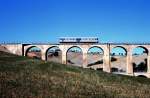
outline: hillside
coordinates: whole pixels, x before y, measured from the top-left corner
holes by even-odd
[[[78,67],[68,66],[70,65],[64,65],[57,63],[41,61],[42,60],[31,59],[26,57],[22,57],[2,52],[0,52],[0,98],[150,98],[150,79],[135,77],[116,75],[105,73],[104,72],[87,69],[83,69]]]

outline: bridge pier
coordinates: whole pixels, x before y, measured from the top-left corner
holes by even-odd
[[[87,64],[88,66],[87,61],[87,52],[85,51],[83,51],[83,63],[82,67],[85,68],[87,68]]]
[[[67,64],[67,60],[66,51],[62,51],[62,64]]]
[[[127,69],[126,73],[128,74],[126,75],[133,75],[133,71],[132,58],[132,51],[130,47],[128,48],[127,59],[127,64],[126,68],[127,66],[126,70]]]
[[[67,49],[65,45],[62,45],[59,47],[62,52],[62,59],[61,57],[62,61],[61,59],[62,64],[67,64]]]
[[[103,64],[103,71],[110,73],[111,71],[110,58],[110,48],[109,44],[107,44],[106,49],[104,51]]]
[[[45,61],[46,61],[46,53],[42,51],[41,52],[41,59]]]
[[[147,63],[147,73],[150,74],[150,54],[148,52]]]

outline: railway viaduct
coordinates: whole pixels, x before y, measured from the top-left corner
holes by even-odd
[[[137,76],[141,75],[150,78],[150,48],[150,44],[142,44],[138,43],[134,44],[126,43],[107,43],[89,44],[82,44],[84,43],[77,44],[73,44],[69,43],[71,44],[0,44],[1,47],[4,47],[4,50],[11,53],[23,56],[26,56],[27,51],[31,48],[37,46],[41,51],[42,57],[41,55],[42,60],[46,60],[46,54],[49,48],[54,47],[58,47],[62,52],[62,64],[66,64],[67,62],[66,58],[66,54],[69,49],[73,47],[79,47],[82,51],[83,57],[83,61],[82,66],[83,68],[87,68],[87,53],[90,48],[94,47],[98,47],[102,49],[104,53],[103,58],[103,71],[110,73],[111,72],[111,68],[110,53],[111,49],[116,48],[114,47],[119,47],[123,48],[126,52],[127,53],[126,60],[126,73],[123,73],[126,75]],[[138,48],[136,47],[141,47],[147,50],[148,55],[147,56],[147,72],[143,73],[135,73],[133,72],[132,59],[132,52],[134,48]]]

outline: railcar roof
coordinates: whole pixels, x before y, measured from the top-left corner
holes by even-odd
[[[99,38],[97,37],[58,37],[61,38]]]

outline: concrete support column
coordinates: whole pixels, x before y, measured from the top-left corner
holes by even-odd
[[[68,48],[66,44],[66,46],[64,45],[60,45],[59,47],[62,53],[61,63],[63,64],[67,64],[67,52]]]
[[[150,74],[150,55],[148,53],[147,62],[147,73]]]
[[[23,50],[24,53],[24,56],[26,56],[27,49],[24,48],[24,52]]]
[[[46,61],[46,52],[42,52],[41,50],[41,59],[45,61]]]
[[[132,57],[132,51],[130,47],[127,52],[127,67],[126,65],[127,69],[126,67],[127,71],[127,75],[133,75],[133,70]]]
[[[111,73],[109,72],[111,72],[110,61],[111,63],[110,58],[110,46],[109,43],[104,51],[103,64],[103,71]]]
[[[85,68],[87,68],[87,52],[85,51],[83,51],[83,63],[82,67]]]
[[[24,50],[24,52],[23,56],[26,56],[26,50]]]
[[[62,64],[67,64],[66,59],[67,61],[67,53],[66,52],[68,51],[62,51]]]

